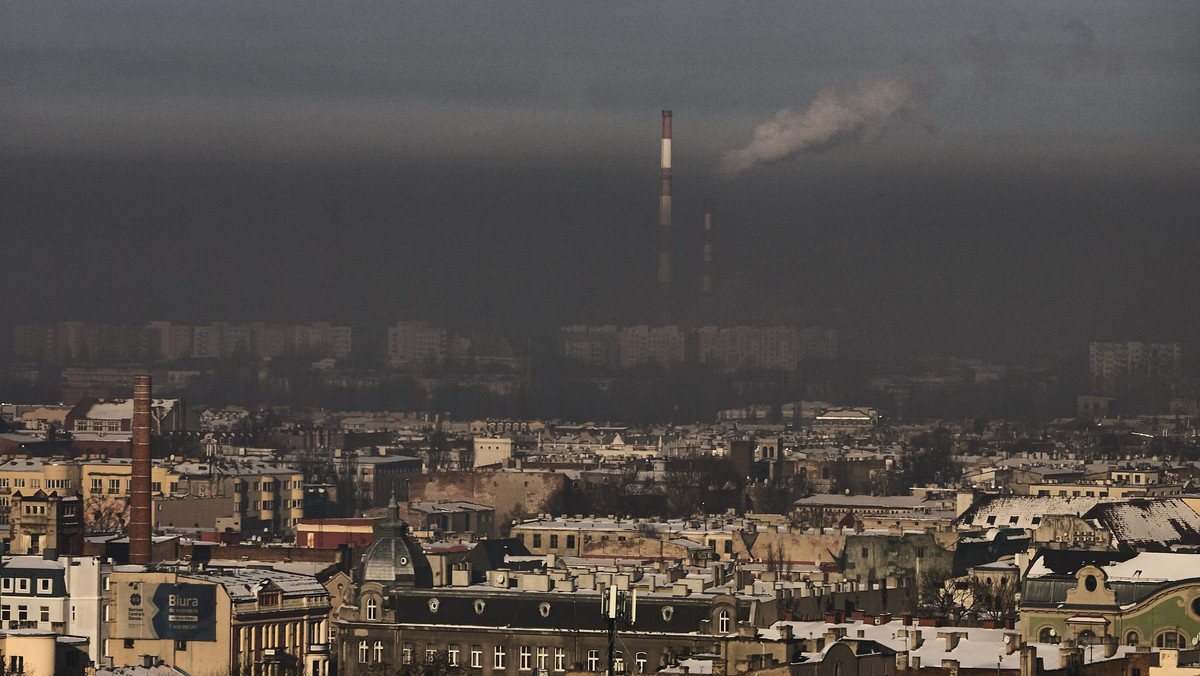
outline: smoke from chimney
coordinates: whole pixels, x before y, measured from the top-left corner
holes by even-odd
[[[778,111],[773,118],[757,126],[751,143],[743,148],[726,152],[721,159],[718,172],[726,177],[732,178],[758,165],[778,161],[808,150],[854,142],[880,134],[893,119],[901,117],[919,121],[928,128],[925,110],[932,88],[932,78],[924,74],[908,74],[889,79],[869,79],[860,81],[849,91],[827,88],[820,91],[807,110],[803,112],[785,109]]]
[[[148,565],[151,561],[151,376],[136,376],[134,387],[132,426],[132,447],[130,517],[129,535],[130,539],[129,563]]]

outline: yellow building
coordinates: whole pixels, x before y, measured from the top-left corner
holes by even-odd
[[[88,664],[88,641],[85,637],[73,636],[61,636],[51,631],[26,629],[13,631],[0,631],[0,659],[5,674],[17,674],[69,676],[83,675]]]
[[[9,511],[12,493],[18,491],[27,496],[44,489],[47,493],[57,491],[60,496],[75,495],[79,486],[79,467],[74,463],[66,460],[35,458],[17,458],[0,463],[0,523],[9,523]]]
[[[107,655],[111,656],[115,665],[138,665],[145,654],[190,674],[238,673],[271,676],[282,674],[329,675],[329,624],[331,608],[329,593],[315,577],[271,570],[230,567],[191,572],[185,570],[156,572],[124,570],[114,571],[111,578],[112,599]]]

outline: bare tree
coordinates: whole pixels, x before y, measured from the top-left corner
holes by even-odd
[[[94,495],[87,499],[84,505],[84,519],[85,529],[89,534],[98,533],[117,533],[124,532],[129,520],[129,505],[127,500],[117,497],[108,497],[100,495]]]
[[[925,612],[932,615],[950,617],[956,620],[966,610],[971,601],[970,585],[954,576],[949,568],[937,567],[923,570],[917,580],[920,608]]]
[[[1017,616],[1018,608],[1016,593],[1017,584],[1003,577],[999,577],[995,582],[989,583],[974,577],[970,582],[971,608],[980,619],[988,620],[1001,621]]]

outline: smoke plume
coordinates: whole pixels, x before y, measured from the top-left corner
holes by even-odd
[[[933,85],[929,76],[908,74],[890,79],[863,79],[847,92],[830,88],[822,89],[807,110],[801,113],[788,108],[778,111],[773,118],[757,126],[751,143],[743,148],[725,152],[718,171],[726,177],[734,177],[758,165],[778,161],[807,150],[852,142],[879,134],[896,118],[921,119],[925,117],[925,105]]]

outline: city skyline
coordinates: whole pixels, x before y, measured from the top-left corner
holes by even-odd
[[[10,292],[0,322],[173,319],[369,322],[376,316],[512,322],[626,321],[655,283],[659,111],[673,109],[675,284],[699,294],[703,199],[715,199],[715,279],[724,320],[787,320],[900,335],[907,344],[971,346],[1013,326],[1078,339],[1122,337],[1192,341],[1197,331],[1192,252],[1199,243],[1200,127],[1190,113],[1200,99],[1195,5],[928,3],[853,13],[831,5],[554,5],[325,8],[259,4],[76,6],[52,3],[0,5],[9,33],[0,49],[10,67],[0,135],[10,258],[0,281]]]

